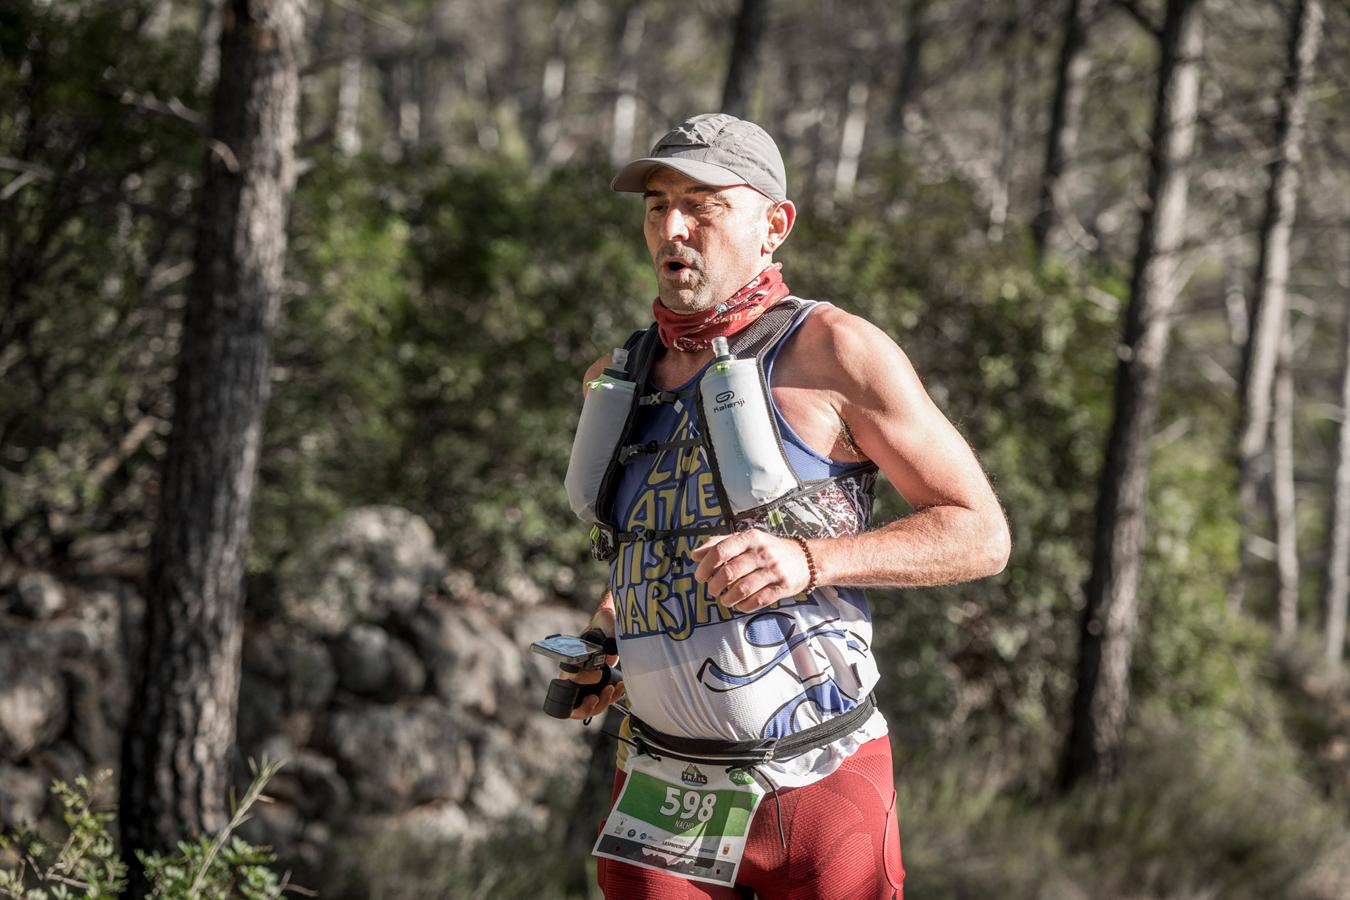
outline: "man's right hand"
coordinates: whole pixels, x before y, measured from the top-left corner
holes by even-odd
[[[621,682],[616,685],[606,686],[599,694],[585,697],[580,706],[573,709],[570,718],[578,720],[589,718],[603,711],[624,695],[626,688],[625,683]],[[606,591],[586,630],[597,629],[606,636],[612,638],[616,629],[615,615],[609,593]],[[580,684],[593,684],[599,681],[603,670],[591,670],[574,673],[559,671],[559,679],[573,680]],[[607,655],[604,662],[612,668],[618,664],[619,655]]]
[[[615,685],[607,685],[599,694],[586,697],[579,706],[573,709],[570,718],[578,720],[589,718],[603,711],[625,694],[626,687],[622,681]],[[602,670],[588,670],[576,673],[570,673],[559,670],[559,678],[573,680],[580,684],[594,684],[601,678]],[[619,656],[606,656],[606,663],[612,668],[617,665]]]

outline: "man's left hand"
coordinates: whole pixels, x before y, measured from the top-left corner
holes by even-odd
[[[691,557],[699,563],[694,576],[698,582],[707,584],[708,593],[729,609],[750,612],[803,592],[810,582],[810,570],[801,547],[793,540],[779,537],[760,530],[749,530],[733,534],[713,536],[691,552]]]

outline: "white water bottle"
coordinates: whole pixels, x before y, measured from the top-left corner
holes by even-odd
[[[617,347],[613,352],[613,362],[598,377],[590,382],[570,455],[565,484],[571,508],[578,517],[587,522],[598,522],[596,507],[601,482],[616,450],[633,401],[636,384],[627,378],[626,370],[628,351]]]
[[[739,513],[762,506],[798,488],[799,484],[779,444],[766,391],[762,386],[758,364],[755,359],[737,359],[731,354],[725,338],[715,338],[712,345],[716,357],[699,383],[704,425],[709,431],[718,470],[732,513]]]

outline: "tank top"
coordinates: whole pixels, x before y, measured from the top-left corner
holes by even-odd
[[[871,614],[862,588],[825,586],[749,613],[726,610],[693,577],[697,566],[688,554],[699,538],[676,538],[620,544],[610,572],[620,656],[633,713],[660,731],[690,737],[735,740],[781,737],[808,728],[854,707],[875,685],[879,677],[871,647]],[[835,462],[809,448],[770,401],[789,462],[804,482],[836,479],[819,490],[798,497],[750,524],[767,531],[812,538],[862,532],[870,521],[875,483],[875,465]],[[625,468],[614,499],[615,518],[621,528],[675,529],[719,522],[721,512],[712,473],[702,446],[670,448]],[[887,733],[884,718],[877,712],[860,729],[826,747],[763,767],[780,788],[806,785],[832,772],[862,743]],[[672,442],[699,437],[701,424],[694,393],[703,370],[674,390],[675,402],[640,408],[632,442]],[[818,303],[808,303],[763,361],[769,385],[778,353]]]

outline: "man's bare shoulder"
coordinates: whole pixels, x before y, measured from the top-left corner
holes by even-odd
[[[866,319],[831,305],[822,305],[812,312],[798,328],[789,347],[793,368],[809,376],[824,387],[850,391],[874,384],[879,373],[888,373],[892,376],[902,376],[913,372],[903,351],[888,334]]]
[[[610,365],[612,361],[612,354],[606,354],[594,362],[586,371],[582,379],[583,393],[587,391],[587,385],[602,373],[602,371]]]

